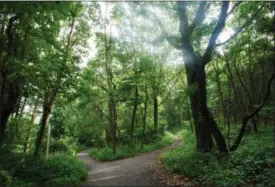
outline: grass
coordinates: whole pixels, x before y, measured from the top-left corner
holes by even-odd
[[[274,128],[264,127],[259,133],[246,135],[245,138],[237,151],[233,152],[228,155],[222,155],[215,151],[208,153],[201,153],[195,150],[195,142],[193,134],[185,134],[185,141],[181,146],[163,154],[161,157],[161,162],[167,172],[177,173],[182,174],[192,179],[195,184],[199,184],[205,186],[221,186],[219,187],[228,186],[253,186],[255,185],[259,187],[264,186],[275,186],[273,173],[274,174]],[[238,129],[234,129],[232,134],[234,137],[237,135]]]
[[[41,158],[35,158],[31,156],[22,157],[22,155],[12,155],[11,154],[1,157],[0,171],[0,186],[21,187],[34,187],[38,186],[57,187],[74,187],[80,185],[81,181],[85,179],[87,173],[85,165],[74,156],[62,155],[55,155],[51,156],[47,159]]]
[[[159,140],[154,143],[145,145],[142,148],[139,146],[121,145],[123,146],[118,147],[116,151],[118,151],[117,152],[115,156],[112,152],[112,149],[107,147],[102,149],[97,148],[93,148],[90,152],[89,154],[93,159],[103,161],[109,161],[121,159],[133,156],[139,154],[139,153],[150,152],[166,146],[172,143],[175,138],[175,137],[172,133],[166,132],[165,131],[165,135]]]

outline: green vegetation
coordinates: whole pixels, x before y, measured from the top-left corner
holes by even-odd
[[[105,148],[100,149],[98,148],[92,148],[92,149],[89,154],[93,159],[98,160],[105,161],[109,161],[126,158],[141,153],[150,152],[163,147],[167,146],[172,143],[175,137],[170,133],[166,132],[165,136],[163,137],[158,137],[155,142],[156,143],[147,144],[142,147],[135,146],[126,144],[127,145],[121,145],[121,146],[117,148],[117,152],[115,156],[112,152],[112,149],[107,147]]]
[[[168,171],[183,173],[199,183],[220,186],[231,186],[249,183],[267,186],[270,180],[271,149],[270,144],[274,142],[270,135],[271,130],[263,124],[274,124],[275,88],[275,2],[217,1],[190,2],[186,1],[149,2],[79,2],[7,2],[0,2],[0,158],[0,180],[3,186],[10,184],[14,186],[27,185],[78,185],[86,174],[83,164],[77,161],[76,154],[82,150],[91,149],[91,157],[100,160],[114,160],[157,149],[167,145],[172,142],[172,133],[182,134],[185,139],[183,146],[168,153],[161,159]]]
[[[6,171],[0,170],[0,185],[4,187],[9,186],[12,182],[12,177],[10,173]]]
[[[167,172],[179,173],[191,178],[192,182],[206,186],[212,186],[229,187],[249,185],[264,186],[275,186],[274,173],[274,144],[272,143],[274,140],[274,135],[273,128],[265,127],[265,129],[261,130],[256,134],[249,134],[243,141],[237,151],[233,152],[228,155],[224,155],[216,151],[205,153],[195,151],[195,142],[194,137],[190,134],[186,134],[184,138],[184,142],[181,146],[166,153],[161,156],[161,161]],[[235,138],[233,133],[237,134],[239,128],[232,130],[232,138]]]
[[[10,186],[14,187],[25,186],[46,186],[61,187],[65,187],[69,186],[74,187],[79,185],[81,181],[83,181],[87,175],[86,168],[83,163],[73,156],[68,156],[63,154],[57,155],[52,155],[47,159],[36,157],[28,156],[22,157],[22,155],[9,155],[11,154],[1,156],[1,160],[0,169],[1,171],[0,176],[1,186]]]

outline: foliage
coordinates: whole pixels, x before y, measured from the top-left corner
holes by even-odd
[[[122,145],[117,149],[117,154],[113,156],[112,149],[107,147],[105,148],[100,149],[96,148],[92,148],[92,149],[89,154],[93,159],[104,161],[118,160],[119,159],[125,158],[136,155],[137,154],[146,152],[150,152],[168,145],[171,144],[174,138],[174,136],[169,133],[165,133],[167,134],[163,137],[158,137],[156,141],[156,143],[147,144],[142,147],[142,148],[137,145],[136,146],[132,146],[128,144]]]
[[[34,134],[33,130],[37,130],[37,126],[31,123],[29,118],[20,118],[18,119],[11,119],[8,124],[7,128],[7,132],[6,132],[8,136],[7,137],[5,140],[5,144],[3,147],[4,151],[7,152],[20,152],[23,150],[23,146],[22,142],[25,142],[25,138],[27,133],[27,128],[31,126],[32,126],[32,132],[30,133]]]
[[[0,170],[0,184],[1,186],[6,187],[10,185],[12,180],[12,178],[9,172],[2,170]]]
[[[52,153],[63,153],[71,155],[75,155],[76,152],[78,152],[78,147],[77,142],[74,138],[66,137],[58,140],[54,140],[51,142],[50,151]]]
[[[192,134],[187,134],[184,138],[184,142],[181,146],[166,153],[161,156],[161,161],[167,172],[171,172],[180,173],[190,178],[195,182],[203,185],[220,186],[242,186],[246,184],[252,185],[256,184],[258,186],[274,186],[274,178],[272,175],[274,161],[273,156],[273,146],[270,142],[274,142],[273,129],[267,127],[256,134],[249,134],[236,152],[233,152],[228,155],[222,155],[214,151],[209,153],[203,153],[195,150],[195,142]]]
[[[59,187],[64,186],[74,186],[79,185],[82,180],[86,177],[86,169],[83,163],[73,156],[64,155],[52,155],[47,159],[36,157],[28,156],[22,157],[22,155],[9,155],[9,159],[5,156],[1,157],[1,161],[9,161],[8,163],[6,162],[1,163],[1,167],[10,172],[12,177],[12,181],[11,186],[31,186],[35,185],[44,186],[42,185]],[[4,180],[10,180],[9,178]]]
[[[46,2],[0,2],[0,130],[0,150],[1,156],[0,181],[13,186],[54,185],[64,186],[77,184],[84,175],[84,167],[72,156],[81,150],[91,148],[90,156],[99,160],[115,160],[154,150],[170,144],[175,135],[185,137],[183,146],[164,155],[162,161],[168,171],[183,173],[202,185],[233,186],[248,183],[267,186],[271,173],[270,134],[266,131],[257,133],[258,124],[274,124],[275,87],[272,83],[270,95],[261,111],[250,120],[240,148],[227,156],[214,152],[198,152],[194,149],[212,150],[211,137],[214,137],[216,145],[222,145],[224,152],[238,135],[244,118],[256,109],[263,101],[267,90],[267,83],[274,71],[274,40],[275,2],[176,2],[169,2]],[[44,159],[43,155],[50,155],[49,159]],[[30,156],[33,152],[38,158]]]

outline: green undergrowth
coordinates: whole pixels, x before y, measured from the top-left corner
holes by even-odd
[[[121,159],[133,156],[139,154],[139,153],[150,152],[166,146],[172,143],[175,137],[172,133],[166,132],[165,131],[165,135],[161,138],[159,139],[154,143],[144,145],[141,149],[140,145],[133,146],[129,145],[122,145],[116,149],[116,155],[113,154],[112,149],[107,147],[105,148],[99,149],[101,148],[93,148],[90,152],[89,154],[93,159],[103,161],[109,161]]]
[[[30,156],[22,157],[22,155],[9,153],[8,155],[1,155],[0,172],[0,186],[7,187],[39,187],[37,186],[46,187],[74,187],[79,186],[82,180],[84,180],[87,174],[86,168],[84,164],[74,156],[60,155],[55,155],[51,156],[47,159],[37,157],[37,158]]]
[[[228,155],[222,155],[215,151],[208,153],[202,153],[195,150],[195,143],[194,134],[185,134],[184,143],[180,146],[165,153],[161,156],[161,162],[167,172],[178,173],[182,174],[190,178],[195,184],[199,184],[205,186],[217,186],[221,187],[230,186],[259,186],[257,187],[266,186],[275,186],[274,179],[274,128],[265,127],[259,131],[261,132],[255,133],[247,134],[238,149],[234,152],[232,152]],[[236,128],[232,134],[234,138],[238,131]],[[232,142],[236,139],[232,138]]]

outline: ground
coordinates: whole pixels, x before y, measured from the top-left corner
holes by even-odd
[[[161,180],[156,177],[156,168],[153,163],[157,160],[161,153],[165,152],[171,148],[171,147],[176,146],[183,140],[179,139],[176,139],[173,144],[164,148],[148,153],[141,154],[134,157],[108,162],[102,162],[96,161],[90,158],[89,153],[88,155],[89,150],[84,151],[78,154],[78,156],[85,164],[87,168],[88,172],[88,176],[85,182],[80,187],[101,186],[161,186]]]

